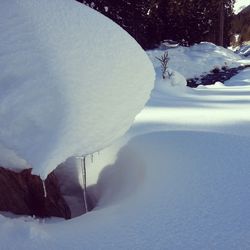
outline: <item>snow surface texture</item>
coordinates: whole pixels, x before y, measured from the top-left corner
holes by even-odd
[[[0,0],[0,31],[1,35],[0,58],[0,154],[0,165],[16,168],[18,164],[17,160],[8,162],[6,157],[2,160],[8,149],[10,154],[15,154],[21,165],[25,165],[24,160],[28,162],[25,167],[33,166],[33,172],[44,177],[58,165],[71,155],[87,155],[103,148],[125,133],[133,121],[135,116],[143,107],[148,98],[154,82],[154,73],[152,65],[144,51],[128,34],[112,21],[93,10],[72,0],[28,0],[24,1],[14,0]]]
[[[190,90],[183,88],[183,78],[179,73],[176,79],[182,83],[172,85],[170,80],[166,80],[167,87],[163,89],[160,74],[157,77],[157,84],[147,105],[137,117],[132,127],[124,137],[111,146],[94,155],[94,163],[91,162],[90,156],[86,158],[89,184],[88,191],[96,196],[98,202],[96,208],[88,214],[69,221],[56,221],[55,219],[43,221],[25,217],[10,219],[0,215],[0,228],[1,250],[30,249],[44,249],[57,250],[104,249],[111,250],[122,249],[189,250],[212,249],[221,250],[250,249],[250,181],[250,154],[250,97],[250,84],[239,84],[239,80],[250,79],[250,71],[243,71],[231,86],[225,86],[219,83],[214,88],[212,85]],[[189,67],[189,62],[184,62],[181,67]]]

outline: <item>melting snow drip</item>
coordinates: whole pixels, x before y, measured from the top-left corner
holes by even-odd
[[[47,194],[46,187],[44,179],[42,182],[44,194],[44,198],[48,197],[47,196]]]

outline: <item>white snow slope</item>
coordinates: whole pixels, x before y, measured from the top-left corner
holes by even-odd
[[[92,153],[105,147],[125,133],[132,123],[136,114],[143,108],[150,95],[154,80],[154,71],[151,63],[142,49],[128,34],[112,21],[93,10],[73,0],[28,0],[24,1],[14,0],[0,0],[0,31],[1,35],[0,48],[0,165],[11,168],[33,167],[33,173],[38,174],[45,178],[47,174],[72,155],[84,155]]]
[[[133,126],[123,139],[94,156],[94,164],[87,158],[87,168],[90,178],[90,184],[97,183],[90,190],[98,200],[96,208],[87,214],[68,221],[42,220],[27,218],[10,219],[0,215],[0,237],[2,250],[26,249],[74,250],[87,249],[137,249],[176,250],[188,249],[197,250],[204,249],[229,250],[241,249],[245,250],[250,249],[250,181],[250,115],[250,86],[245,80],[250,79],[250,71],[244,71],[232,80],[229,86],[217,85],[193,89],[183,88],[183,78],[178,72],[175,76],[176,82],[166,81],[164,87],[159,75],[150,100],[145,108],[137,117]],[[189,64],[182,63],[184,69]],[[240,82],[245,81],[244,87]]]

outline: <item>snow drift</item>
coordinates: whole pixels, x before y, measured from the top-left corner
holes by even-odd
[[[168,49],[168,54],[170,59],[168,65],[171,69],[178,72],[183,75],[187,79],[197,77],[210,71],[215,68],[228,67],[237,67],[241,65],[241,62],[236,62],[242,58],[233,52],[229,50],[211,43],[205,42],[201,42],[200,44],[196,44],[190,47],[184,47],[180,46],[175,48]],[[152,61],[158,74],[161,69],[160,61],[155,57],[161,57],[165,50],[159,49],[155,49],[147,52]]]
[[[34,173],[38,174],[44,177],[60,163],[70,156],[75,155],[85,155],[101,149],[123,134],[130,126],[135,116],[143,107],[149,96],[154,80],[153,67],[141,47],[121,28],[105,17],[91,9],[72,0],[14,1],[2,0],[0,4],[0,31],[1,35],[0,58],[0,151],[0,163],[7,167],[17,167],[19,158],[21,165],[32,165]],[[4,152],[10,152],[16,156],[13,164],[12,158],[5,155],[4,162],[1,161]]]

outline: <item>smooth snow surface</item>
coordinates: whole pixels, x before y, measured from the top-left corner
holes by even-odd
[[[115,250],[119,249],[154,250],[168,249],[173,250],[189,250],[212,249],[221,250],[250,249],[250,170],[249,166],[250,158],[250,84],[239,84],[250,78],[250,71],[244,71],[228,86],[218,83],[214,86],[202,86],[196,89],[190,89],[183,86],[184,78],[180,73],[176,73],[175,78],[163,81],[159,73],[151,98],[144,109],[137,117],[132,127],[122,139],[94,156],[93,163],[90,158],[86,158],[89,186],[88,192],[97,200],[97,207],[88,214],[66,221],[49,220],[45,222],[28,218],[7,218],[0,215],[0,227],[1,249],[5,250],[26,249],[74,250],[89,249],[100,249]],[[184,61],[182,68],[189,67]]]
[[[19,164],[23,166],[24,160],[28,162],[26,167],[32,165],[34,173],[44,177],[68,157],[74,155],[84,155],[94,152],[103,148],[125,133],[133,121],[135,116],[143,107],[148,98],[154,82],[154,71],[151,63],[142,49],[128,34],[112,21],[93,10],[72,0],[28,0],[24,1],[14,0],[0,0],[0,31],[1,35],[0,48],[0,145],[0,156],[9,149],[19,160]],[[1,158],[0,165],[7,167],[17,168],[18,162],[14,163]]]

